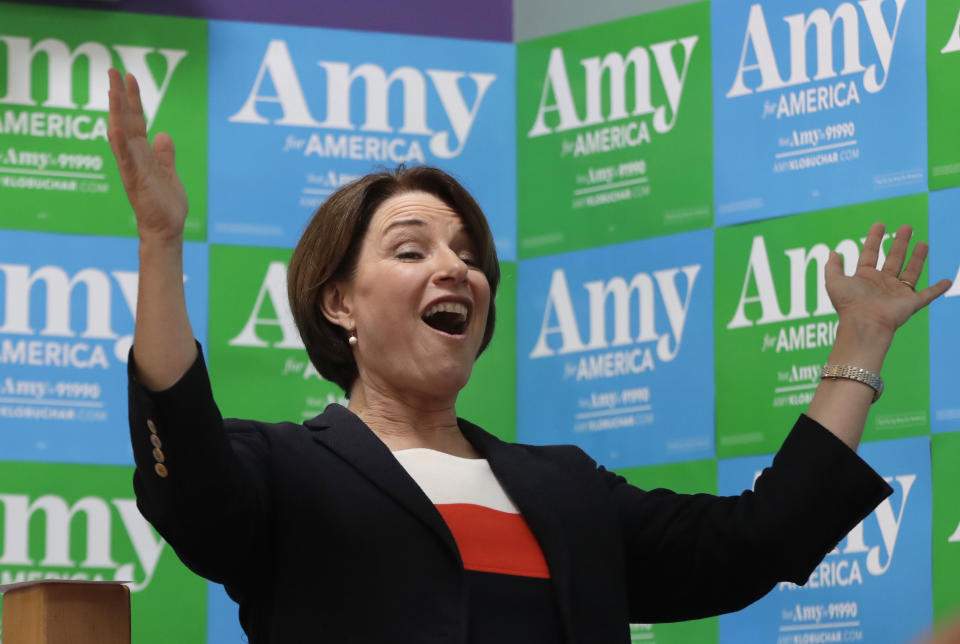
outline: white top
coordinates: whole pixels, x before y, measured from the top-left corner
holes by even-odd
[[[486,459],[471,459],[456,456],[428,448],[411,448],[393,452],[394,456],[420,487],[434,505],[453,504],[473,504],[508,513],[519,514],[519,510],[506,493],[494,475]]]

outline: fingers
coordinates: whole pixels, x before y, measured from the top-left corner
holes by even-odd
[[[128,73],[125,82],[119,71],[115,69],[109,69],[110,88],[109,93],[110,98],[109,123],[111,128],[115,127],[120,129],[128,138],[140,136],[146,136],[146,125],[144,120],[138,85],[133,75]]]
[[[116,69],[109,69],[109,91],[108,139],[125,186],[129,187],[141,170],[152,163],[153,152],[146,138],[146,126],[143,116],[138,84],[133,75],[128,73],[125,77]],[[172,164],[172,143],[169,155]]]
[[[143,111],[138,84],[134,75],[128,72],[125,77],[126,79],[126,91],[132,113],[142,119],[143,117]]]
[[[146,124],[144,118],[138,83],[132,74],[126,73],[126,95],[129,108],[126,114],[125,124],[129,131],[135,136],[141,136],[146,137]]]
[[[898,229],[889,253],[881,271],[899,279],[900,273],[903,267],[910,238],[912,235],[912,228],[908,225],[903,225]]]
[[[917,294],[922,300],[921,308],[929,304],[948,290],[952,284],[951,280],[947,279],[942,279],[939,282],[920,291]]]
[[[928,254],[929,246],[924,242],[918,242],[915,246],[912,252],[906,267],[898,279],[917,285],[918,281]]]
[[[132,160],[127,138],[122,125],[123,114],[128,108],[122,77],[117,69],[110,68],[109,73],[109,86],[108,139],[112,151],[121,170],[130,164]]]
[[[884,223],[878,222],[872,225],[864,241],[863,248],[858,261],[858,268],[863,267],[872,269],[876,268],[879,256],[879,252],[885,230]]]
[[[118,70],[111,68],[108,73],[109,79],[109,101],[108,124],[109,130],[116,130],[120,135],[121,123],[124,113],[128,107],[122,78]]]
[[[825,279],[829,282],[839,276],[843,276],[843,260],[841,255],[835,251],[830,251],[829,256],[824,268]]]

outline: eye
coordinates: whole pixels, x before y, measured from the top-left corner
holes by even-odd
[[[479,268],[479,263],[472,253],[461,253],[459,256],[464,263],[470,267],[475,268]]]
[[[398,259],[405,260],[415,260],[422,259],[423,255],[420,251],[414,250],[402,250],[397,253],[396,256]]]

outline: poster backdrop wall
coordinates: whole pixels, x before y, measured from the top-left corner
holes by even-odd
[[[837,330],[837,315],[824,288],[823,265],[833,249],[852,271],[871,222],[886,223],[885,253],[897,226],[906,223],[931,244],[929,265],[917,286],[960,275],[960,126],[960,0],[803,0],[717,0],[695,3],[514,43],[510,2],[478,4],[424,0],[407,8],[436,18],[417,22],[376,0],[316,12],[301,3],[276,2],[269,16],[255,3],[129,1],[122,12],[0,2],[0,583],[49,578],[132,580],[134,642],[242,643],[236,606],[220,587],[192,575],[136,509],[125,414],[125,377],[138,290],[136,229],[107,142],[107,68],[114,66],[139,78],[149,134],[171,133],[191,206],[184,254],[186,303],[224,415],[301,421],[346,398],[310,364],[292,321],[284,287],[291,250],[311,214],[333,190],[365,173],[405,163],[439,165],[462,180],[488,214],[502,265],[495,336],[459,401],[459,412],[504,439],[535,443],[574,443],[642,488],[732,494],[748,490],[812,395]],[[741,613],[682,624],[632,624],[629,639],[646,644],[754,642],[777,644],[836,641],[905,644],[935,620],[960,611],[960,377],[960,285],[903,326],[885,364],[886,393],[871,411],[860,452],[896,492],[840,542],[802,587],[784,584]]]

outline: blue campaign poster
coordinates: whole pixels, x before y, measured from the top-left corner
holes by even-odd
[[[816,568],[804,586],[781,582],[765,597],[741,611],[720,616],[720,644],[803,644],[815,642],[868,642],[872,644],[902,644],[914,640],[932,622],[931,503],[930,437],[863,443],[858,452],[889,483],[895,492],[850,532]],[[718,493],[729,496],[751,488],[757,474],[771,463],[772,455],[722,460],[718,463]]]
[[[707,230],[523,261],[518,266],[517,333],[517,440],[529,443],[575,443],[601,463],[616,468],[714,457],[713,288],[713,232]]]
[[[787,3],[770,0],[724,0],[711,3],[713,59],[715,191],[716,225],[725,225],[926,191],[927,187],[927,147],[925,43],[925,4],[919,0],[866,0],[862,2],[799,0]]]
[[[435,165],[453,174],[470,190],[489,218],[501,259],[516,259],[515,53],[511,44],[323,29],[210,21],[210,126],[209,239],[212,243],[283,247],[294,246],[311,214],[333,190],[365,174],[405,163]]]
[[[929,281],[933,283],[945,277],[954,280],[952,288],[930,306],[930,370],[931,430],[935,432],[960,430],[960,389],[957,385],[956,368],[960,361],[960,340],[957,332],[960,327],[960,248],[955,242],[960,236],[960,188],[930,192],[929,198],[929,233],[931,244],[929,259]]]
[[[128,465],[133,462],[127,423],[126,355],[132,343],[138,284],[137,240],[7,231],[0,238],[0,404],[0,452],[6,460]],[[202,342],[206,336],[207,257],[205,244],[186,243],[184,251],[185,290],[194,331]]]

